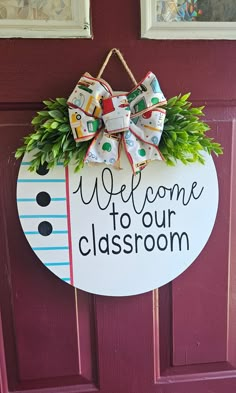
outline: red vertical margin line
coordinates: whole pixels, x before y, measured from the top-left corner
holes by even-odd
[[[69,169],[67,165],[65,169],[66,189],[66,199],[67,217],[68,237],[69,252],[70,272],[70,280],[72,285],[74,285],[73,266],[73,262],[72,245],[71,228],[71,224],[70,205],[70,196],[69,177]]]

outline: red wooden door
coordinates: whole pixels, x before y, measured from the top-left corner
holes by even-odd
[[[1,132],[0,149],[0,251],[0,295],[1,305],[0,344],[0,392],[54,392],[147,393],[234,393],[236,389],[236,269],[234,261],[236,254],[235,238],[236,232],[236,190],[235,155],[236,79],[235,75],[236,43],[232,41],[156,41],[140,40],[139,0],[113,2],[93,0],[92,5],[94,40],[30,40],[0,39],[0,127]],[[122,298],[95,296],[74,289],[54,276],[42,265],[28,245],[20,226],[16,206],[16,180],[19,163],[14,160],[13,152],[19,144],[21,137],[29,132],[31,119],[43,99],[49,97],[68,96],[79,76],[86,70],[95,75],[105,55],[111,47],[120,47],[138,80],[150,69],[156,73],[167,97],[183,92],[192,91],[192,98],[195,104],[206,104],[207,120],[211,123],[214,136],[224,145],[224,156],[216,160],[220,187],[220,201],[216,224],[208,243],[196,262],[176,280],[156,291],[137,296]],[[117,61],[113,59],[104,76],[115,90],[130,89],[129,80]]]

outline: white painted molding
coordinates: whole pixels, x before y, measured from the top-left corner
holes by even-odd
[[[227,39],[232,40],[236,39],[236,22],[169,22],[157,22],[155,17],[156,15],[155,8],[156,0],[140,0],[141,12],[141,38],[154,39]]]
[[[34,20],[0,19],[0,38],[71,38],[92,38],[90,14],[90,0],[71,0],[72,8],[72,20],[65,21],[45,20]]]

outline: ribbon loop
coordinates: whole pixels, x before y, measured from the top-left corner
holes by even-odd
[[[74,138],[76,142],[81,141],[86,141],[91,139],[94,138],[95,133],[100,129],[102,125],[102,121],[101,119],[97,119],[91,116],[86,114],[79,108],[75,109],[73,108],[69,108],[69,112],[70,122]]]
[[[85,163],[104,163],[119,166],[120,151],[122,143],[134,173],[136,173],[143,169],[150,161],[163,159],[158,148],[164,126],[165,114],[165,110],[159,106],[166,104],[166,101],[156,77],[152,72],[149,72],[145,78],[133,89],[129,93],[125,94],[114,95],[111,88],[104,80],[92,77],[87,73],[80,79],[68,100],[70,122],[74,137],[76,141],[92,140],[87,152],[85,159]]]
[[[130,117],[134,117],[152,109],[158,106],[165,104],[166,100],[162,92],[158,81],[155,75],[150,71],[145,78],[133,89],[127,94],[127,98],[131,108],[132,116]]]

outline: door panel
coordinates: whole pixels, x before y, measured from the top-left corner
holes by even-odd
[[[228,241],[230,237],[230,213],[231,181],[232,171],[231,167],[232,159],[232,144],[233,134],[232,122],[220,122],[222,123],[213,122],[211,125],[212,129],[219,130],[217,137],[221,142],[224,147],[224,157],[215,160],[218,171],[220,194],[217,218],[217,224],[214,228],[208,243],[194,264],[186,271],[185,275],[174,281],[172,286],[173,308],[173,363],[175,366],[195,364],[213,363],[227,361],[228,341],[228,316],[229,289],[228,278],[230,269],[230,265]],[[220,134],[224,132],[224,137]],[[223,167],[224,171],[219,170]]]
[[[214,128],[219,131],[217,137],[224,147],[224,156],[216,160],[220,189],[220,200],[217,221],[209,241],[201,254],[191,267],[172,283],[159,289],[159,322],[160,360],[160,371],[157,378],[157,385],[162,386],[165,392],[182,392],[205,392],[207,388],[214,392],[226,391],[233,392],[236,386],[235,361],[235,266],[234,261],[235,243],[233,239],[235,224],[235,216],[232,212],[232,205],[235,199],[235,171],[236,167],[235,154],[235,121],[230,121],[214,122]],[[169,314],[165,313],[167,304],[169,309]],[[217,115],[216,109],[213,116]],[[224,135],[220,134],[223,129]]]
[[[62,282],[45,268],[37,258],[25,240],[17,215],[15,199],[16,191],[16,168],[13,153],[20,133],[24,135],[25,129],[29,127],[29,120],[32,116],[32,111],[1,111],[1,127],[9,137],[1,145],[1,173],[2,191],[1,195],[2,209],[1,231],[5,234],[4,243],[1,248],[4,262],[1,266],[1,299],[7,299],[6,308],[8,326],[5,332],[5,339],[7,350],[7,362],[9,373],[9,388],[18,389],[21,385],[27,387],[53,386],[59,378],[60,384],[83,383],[95,383],[96,367],[95,312],[92,295],[76,290],[67,284]],[[7,169],[12,166],[13,172]]]

